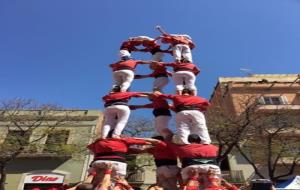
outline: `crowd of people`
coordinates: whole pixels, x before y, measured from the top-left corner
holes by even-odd
[[[111,92],[103,97],[104,105],[104,122],[99,139],[88,145],[88,149],[94,154],[94,159],[90,166],[86,180],[67,190],[133,190],[125,179],[127,170],[126,158],[127,154],[138,154],[147,153],[153,156],[156,167],[156,184],[151,185],[148,190],[238,190],[239,188],[223,179],[220,168],[217,163],[218,147],[212,144],[206,124],[205,117],[203,113],[210,105],[209,101],[197,95],[196,76],[200,73],[200,69],[193,62],[191,49],[196,47],[190,36],[186,35],[164,33],[155,39],[147,36],[132,37],[122,43],[119,53],[121,60],[110,65],[112,69],[114,82]],[[154,121],[154,127],[158,135],[150,138],[123,137],[122,132],[126,126],[131,111],[142,108],[153,109]],[[134,79],[142,79],[150,77],[154,78],[151,92],[130,92],[129,89]],[[151,61],[134,60],[131,54],[138,51],[151,53],[152,57]],[[146,75],[135,74],[135,67],[142,64],[148,64],[152,72]],[[164,94],[164,88],[169,84],[169,76],[174,80],[176,94]],[[150,100],[149,104],[139,105],[129,105],[129,99],[134,98],[146,98]],[[176,131],[174,134],[169,128],[169,122],[171,118],[171,111],[175,112]],[[174,62],[168,63],[163,62],[163,57],[166,53],[174,56]],[[161,44],[169,44],[169,48],[162,50]],[[172,66],[173,72],[167,70]]]

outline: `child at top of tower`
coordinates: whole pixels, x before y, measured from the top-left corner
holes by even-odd
[[[183,34],[168,34],[164,33],[163,35],[156,38],[156,40],[160,40],[162,44],[170,44],[170,48],[172,48],[172,53],[174,58],[176,62],[180,62],[183,59],[190,61],[188,62],[193,62],[192,57],[191,48],[192,50],[195,46],[195,45],[192,40],[192,39],[189,35]]]

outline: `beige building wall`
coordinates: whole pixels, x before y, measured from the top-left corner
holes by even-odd
[[[66,173],[68,177],[66,183],[74,183],[82,180],[85,175],[88,168],[89,162],[91,159],[91,155],[76,154],[72,156],[68,156],[56,155],[48,156],[42,152],[44,146],[40,146],[40,148],[34,155],[33,153],[20,155],[17,159],[10,163],[7,170],[8,176],[7,174],[6,188],[10,190],[21,190],[22,185],[19,184],[22,183],[23,174],[34,171],[45,170],[50,172],[57,171]],[[78,120],[67,125],[58,127],[54,130],[69,130],[69,136],[67,142],[68,145],[75,145],[82,148],[82,149],[95,138],[98,136],[97,127],[102,126],[97,123],[102,123],[103,116],[101,112],[97,110],[77,110],[71,113],[72,117],[76,118],[78,115]],[[4,125],[6,124],[0,121],[0,143],[3,143],[7,134],[8,134],[8,129]],[[46,127],[40,127],[31,134],[30,139],[31,140],[43,133]],[[47,136],[39,141],[40,145],[45,144]]]
[[[271,111],[279,108],[283,108],[293,110],[293,114],[295,114],[295,116],[299,115],[299,125],[300,123],[300,75],[296,74],[289,74],[285,75],[254,75],[246,77],[220,77],[218,82],[211,97],[211,101],[212,105],[210,109],[215,109],[219,107],[227,111],[228,114],[239,115],[244,111],[244,107],[240,103],[248,99],[246,98],[252,97],[253,101],[257,101],[261,97],[277,97],[281,96],[285,97],[287,103],[284,105],[261,105],[260,109],[262,113]],[[230,170],[243,170],[243,174],[246,179],[253,176],[254,169],[239,155],[230,155],[229,160]],[[298,170],[299,168],[295,169]]]

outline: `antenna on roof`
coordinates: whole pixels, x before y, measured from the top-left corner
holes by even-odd
[[[253,76],[253,74],[250,69],[244,68],[240,68],[239,70],[247,74],[247,76]]]

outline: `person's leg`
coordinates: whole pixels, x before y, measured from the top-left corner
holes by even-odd
[[[181,111],[176,114],[176,123],[177,133],[178,139],[180,144],[190,144],[187,139],[188,139],[188,135],[190,134],[190,120],[188,115],[189,114],[185,113],[189,111]]]
[[[190,62],[193,62],[192,57],[192,55],[190,47],[187,45],[182,45],[182,57]]]
[[[184,76],[183,76],[181,71],[179,71],[174,73],[173,72],[173,77],[172,77],[176,88],[176,92],[178,95],[182,95],[182,91],[184,88],[185,83],[184,80]]]
[[[166,130],[170,130],[168,128],[169,122],[171,118],[171,116],[161,115],[162,116],[158,116],[154,118],[154,122],[155,128],[158,133],[166,138],[166,135],[168,135],[168,133],[166,133]],[[171,130],[170,133],[172,133]]]
[[[173,190],[174,188],[174,190],[178,189],[177,184],[177,175],[179,172],[179,168],[176,166],[171,165],[169,166],[165,166],[164,170],[164,174],[163,172],[165,179],[165,181],[162,186],[166,189]]]
[[[168,77],[157,77],[159,78],[155,78],[153,82],[153,90],[157,90],[158,91],[163,92],[163,88],[169,83],[169,81]]]
[[[192,110],[191,113],[192,113],[191,116],[192,122],[193,124],[191,128],[191,134],[195,134],[199,135],[201,139],[201,143],[206,144],[210,144],[211,142],[210,136],[208,131],[204,114],[201,112],[196,110]]]
[[[122,72],[122,81],[121,88],[121,92],[123,92],[127,91],[131,84],[134,78],[134,72],[130,70],[121,70]]]
[[[182,45],[180,44],[178,44],[174,46],[173,49],[173,55],[174,59],[176,62],[180,62],[180,61],[182,58]]]
[[[122,77],[122,72],[118,71],[114,71],[113,74],[114,83],[113,87],[116,86],[121,86],[123,82]]]
[[[105,107],[104,114],[104,122],[103,126],[101,130],[101,138],[106,138],[110,130],[113,129],[116,123],[116,113],[114,108],[108,107],[106,109]]]
[[[185,86],[192,91],[192,95],[195,95],[193,96],[197,95],[197,89],[195,85],[196,79],[196,75],[195,77],[194,73],[188,71],[184,71],[184,76]]]
[[[122,105],[118,105],[117,116],[118,117],[116,126],[115,127],[113,134],[113,137],[118,137],[120,136],[128,121],[130,113],[130,110],[128,106]]]

